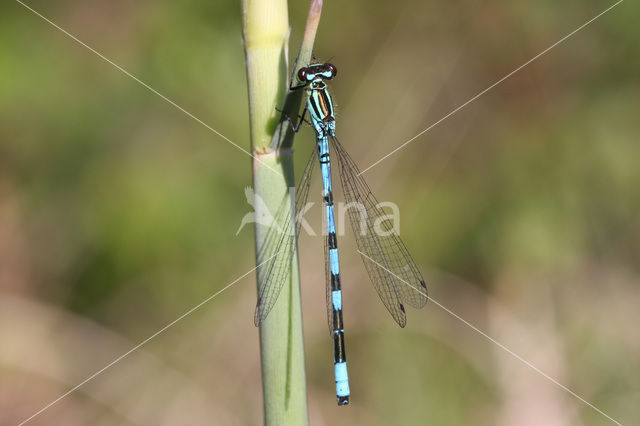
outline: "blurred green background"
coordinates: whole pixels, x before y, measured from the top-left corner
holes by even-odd
[[[0,5],[0,424],[17,424],[254,266],[252,227],[235,235],[243,215],[251,210],[243,191],[251,183],[250,158],[12,0]],[[640,218],[640,144],[639,4],[628,0],[365,174],[379,199],[398,203],[404,240],[428,279],[430,296],[623,424],[635,424],[640,417]],[[310,422],[314,425],[368,424],[373,425],[596,425],[613,423],[433,303],[409,314],[407,329],[398,328],[379,301],[348,238],[341,240],[352,406],[336,408],[332,372],[332,344],[326,329],[321,238],[300,239]],[[339,76],[331,85],[338,110],[338,130],[343,143],[363,169],[614,3],[593,0],[489,2],[326,0],[315,52],[339,66]],[[258,334],[252,323],[256,281],[252,274],[34,419],[31,424],[100,425],[261,424],[262,415]],[[249,148],[247,93],[241,33],[241,4],[235,1],[30,0],[28,4],[243,147]],[[309,2],[290,2],[291,50],[296,53]],[[301,165],[314,142],[308,128],[296,138]],[[308,218],[318,225],[318,208]],[[310,199],[320,193],[317,181]]]

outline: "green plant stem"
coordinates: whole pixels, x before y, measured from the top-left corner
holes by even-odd
[[[296,75],[299,69],[310,64],[312,58],[314,42],[322,11],[323,0],[312,0],[309,11],[302,43],[299,53],[291,73],[289,85],[294,86],[298,83]],[[288,92],[285,98],[282,109],[284,113],[280,117],[280,121],[277,126],[270,146],[275,149],[281,148],[285,149],[291,147],[293,143],[294,134],[286,117],[297,117],[302,99],[303,90],[294,90]]]
[[[294,246],[293,260],[290,265],[291,271],[289,282],[285,282],[275,305],[260,327],[260,341],[265,423],[269,425],[303,425],[307,423],[307,408],[302,321],[300,293],[300,280],[297,251]],[[287,199],[288,188],[293,185],[293,156],[290,150],[286,152],[264,154],[259,157],[263,163],[254,163],[254,188],[255,196],[260,197],[272,215]],[[273,238],[273,229],[256,223],[256,263],[260,264],[275,254],[275,245],[280,238]],[[264,267],[258,270],[258,289],[262,285],[268,268]],[[283,170],[284,177],[277,175],[266,167]],[[255,203],[257,215],[261,214],[258,207],[259,203]]]
[[[293,164],[293,150],[284,148],[292,145],[293,135],[285,118],[278,113],[275,108],[285,104],[284,110],[297,116],[301,99],[300,91],[287,93],[289,85],[289,76],[287,68],[288,16],[286,0],[243,0],[243,31],[246,55],[252,152],[253,156],[253,178],[254,198],[262,201],[254,203],[256,217],[266,214],[274,215],[288,195],[289,187],[295,187]],[[260,339],[265,425],[302,425],[308,423],[300,294],[299,270],[296,246],[294,253],[289,282],[285,283],[276,303],[268,317],[260,326]],[[255,223],[256,263],[260,264],[275,254],[275,245],[279,239],[273,237],[272,228]],[[309,63],[322,4],[322,0],[313,0],[312,4],[299,63]],[[262,285],[267,268],[259,268],[258,273],[258,289]]]

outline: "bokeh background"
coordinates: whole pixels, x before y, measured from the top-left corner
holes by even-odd
[[[251,183],[250,158],[12,0],[0,5],[0,424],[17,424],[254,266],[253,231],[250,226],[235,235],[243,215],[251,210],[243,191]],[[427,278],[433,298],[620,422],[635,425],[640,417],[640,168],[640,72],[638,4],[628,0],[365,174],[379,199],[396,202],[401,209],[401,234]],[[321,238],[301,238],[304,322],[310,420],[313,425],[367,424],[372,425],[605,425],[614,423],[544,377],[435,304],[408,313],[407,329],[398,328],[380,303],[348,238],[341,239],[352,406],[336,408],[332,375],[332,344],[326,330]],[[603,10],[614,1],[419,1],[326,1],[315,54],[338,65],[340,76],[331,84],[338,110],[340,139],[363,169]],[[254,425],[263,422],[257,330],[252,326],[256,279],[252,274],[32,420],[30,424],[101,425]],[[241,33],[241,4],[236,1],[29,0],[28,4],[245,148],[249,148],[247,93]],[[291,1],[292,55],[298,47],[309,2]],[[314,142],[308,128],[296,140],[301,165]],[[309,217],[316,225],[321,219],[317,208]],[[317,181],[310,198],[320,194]]]

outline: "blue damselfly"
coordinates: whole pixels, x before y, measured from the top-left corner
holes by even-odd
[[[367,272],[381,300],[396,322],[403,328],[406,324],[405,304],[419,309],[426,304],[427,298],[425,281],[402,241],[359,172],[358,168],[337,139],[335,133],[336,123],[332,99],[325,82],[334,78],[337,72],[336,67],[329,63],[321,64],[317,63],[300,69],[297,75],[299,85],[291,89],[305,89],[308,96],[305,108],[296,126],[287,116],[295,132],[299,130],[307,111],[316,134],[317,155],[321,168],[323,187],[323,202],[327,227],[327,235],[325,241],[325,263],[328,321],[334,341],[334,370],[338,405],[348,405],[350,395],[346,361],[342,307],[342,295],[331,174],[330,149],[335,153],[345,198],[349,205],[363,206],[364,215],[353,209],[348,210],[351,226]],[[265,319],[274,305],[283,286],[290,274],[295,242],[300,229],[299,221],[293,229],[290,222],[306,204],[316,156],[313,152],[306,165],[295,194],[295,212],[289,213],[286,208],[280,211],[287,216],[283,230],[296,229],[291,233],[284,232],[275,246],[276,254],[266,266],[266,276],[259,291],[254,320],[257,326]]]

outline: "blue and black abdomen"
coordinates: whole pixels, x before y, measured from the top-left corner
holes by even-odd
[[[317,134],[317,142],[318,156],[321,167],[323,186],[323,204],[325,211],[327,226],[326,246],[327,250],[326,256],[328,260],[328,273],[330,277],[330,301],[331,309],[330,326],[334,343],[334,369],[337,401],[339,405],[345,405],[349,403],[349,388],[344,339],[344,331],[342,311],[342,296],[338,250],[331,177],[331,169],[328,134],[334,128],[327,125],[334,123],[328,120],[317,124],[323,129],[322,133]],[[332,119],[332,114],[325,117]],[[312,97],[310,96],[310,105]]]

